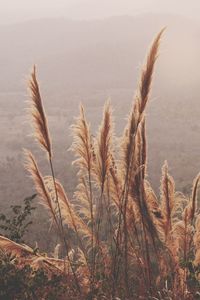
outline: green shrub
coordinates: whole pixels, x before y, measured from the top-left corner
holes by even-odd
[[[32,203],[34,199],[36,196],[36,194],[33,195],[24,199],[23,204],[24,205],[12,205],[10,206],[11,210],[11,215],[0,214],[0,234],[14,241],[19,243],[23,243],[24,241],[23,240],[24,236],[32,222],[30,218],[32,211],[36,209],[35,208]]]

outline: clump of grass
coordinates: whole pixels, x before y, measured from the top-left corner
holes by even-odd
[[[13,252],[22,258],[23,263],[31,257],[33,266],[35,262],[35,256],[45,264],[46,269],[54,267],[65,274],[73,293],[73,297],[79,299],[114,299],[118,297],[122,299],[163,299],[192,299],[199,288],[200,255],[199,248],[200,234],[199,209],[197,201],[197,192],[200,176],[199,174],[194,181],[192,193],[189,200],[180,193],[176,192],[174,180],[169,173],[167,163],[163,165],[160,191],[160,197],[156,196],[150,184],[147,180],[147,151],[145,111],[149,101],[153,75],[161,38],[164,30],[162,30],[153,41],[143,67],[128,121],[121,138],[120,152],[116,153],[114,126],[112,118],[112,111],[109,101],[104,108],[102,122],[96,137],[91,132],[83,106],[80,107],[80,114],[72,128],[74,141],[71,148],[76,158],[74,162],[79,168],[77,176],[79,182],[73,199],[69,199],[61,183],[56,179],[53,164],[53,154],[51,140],[35,70],[34,68],[30,81],[32,118],[36,140],[46,153],[51,172],[50,176],[43,177],[32,153],[26,152],[27,162],[26,166],[34,181],[39,196],[44,206],[48,209],[50,216],[56,227],[65,251],[63,259],[44,258],[41,254],[4,238],[0,238],[0,245],[4,250]],[[70,240],[67,231],[73,232]]]

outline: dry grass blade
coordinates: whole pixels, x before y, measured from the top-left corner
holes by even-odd
[[[77,164],[79,166],[80,170],[85,169],[86,169],[90,172],[92,168],[93,154],[93,144],[90,131],[90,127],[86,119],[84,109],[82,105],[80,107],[80,116],[76,119],[76,124],[72,126],[73,134],[73,138],[74,140],[71,148],[77,158],[73,163]]]
[[[143,116],[149,97],[151,87],[154,68],[156,60],[158,56],[159,45],[164,29],[162,29],[159,34],[155,38],[147,56],[146,62],[143,67],[142,71],[135,97],[135,101],[133,107],[129,116],[127,127],[125,128],[124,133],[122,140],[123,158],[124,164],[126,171],[126,177],[128,177],[128,173],[131,168],[134,153],[135,145],[135,139],[139,125],[142,120]]]
[[[125,270],[125,282],[127,282],[128,260],[128,241],[127,237],[128,233],[127,226],[127,211],[129,195],[131,191],[134,199],[137,199],[138,208],[143,225],[144,238],[146,246],[146,250],[148,253],[148,244],[146,234],[146,225],[148,229],[148,233],[150,233],[153,241],[156,236],[157,239],[157,233],[150,213],[149,212],[145,197],[144,181],[146,170],[146,148],[145,125],[145,121],[141,124],[149,97],[155,63],[157,58],[160,41],[164,28],[155,38],[151,47],[142,71],[135,97],[135,101],[133,107],[129,116],[128,123],[124,131],[121,148],[122,148],[122,159],[121,157],[122,167],[123,187],[121,201],[123,207],[124,221],[124,234],[125,240],[124,244]],[[148,257],[149,286],[151,285],[150,280],[151,275],[150,268],[150,261]],[[119,229],[121,226],[121,212],[119,218]],[[128,283],[126,283],[127,285],[126,289],[129,290]],[[138,170],[140,170],[138,175],[137,176]],[[141,168],[143,165],[143,171]]]
[[[46,188],[44,180],[39,170],[35,159],[31,152],[27,150],[25,150],[26,160],[25,168],[26,167],[34,181],[35,185],[35,187],[40,197],[42,202],[41,202],[50,212],[53,219],[58,227],[59,227],[55,213],[55,209],[52,203],[51,197],[47,189]]]
[[[91,232],[92,238],[91,246],[93,252],[94,236],[94,209],[93,198],[92,179],[92,175],[94,164],[94,149],[92,137],[90,131],[90,127],[86,119],[84,109],[82,105],[80,107],[80,115],[77,119],[76,124],[72,126],[73,132],[73,136],[74,140],[72,146],[72,150],[77,158],[74,162],[79,168],[78,176],[79,178],[79,184],[77,187],[77,192],[74,194],[80,207],[81,215],[84,220],[84,215],[88,221],[91,225]]]
[[[145,181],[145,187],[146,197],[148,209],[155,219],[156,220],[162,219],[162,213],[160,207],[159,202],[156,195],[153,190],[150,184],[146,179]]]
[[[110,168],[110,182],[109,180],[110,188],[111,197],[113,201],[113,203],[119,210],[120,208],[120,204],[122,189],[122,184],[121,179],[122,179],[119,173],[117,166],[113,157],[112,158],[112,165]]]
[[[152,82],[152,78],[154,70],[155,63],[158,56],[158,51],[161,38],[163,33],[165,29],[162,29],[156,37],[153,42],[147,57],[146,62],[142,70],[139,86],[136,96],[139,100],[138,105],[140,116],[144,111],[147,103]]]
[[[110,104],[111,103],[107,102],[104,107],[103,120],[101,125],[99,129],[96,153],[96,160],[97,158],[96,165],[96,172],[99,184],[103,188],[106,178],[112,162],[111,158],[112,146],[112,134],[113,136],[112,127],[112,115],[111,111]]]
[[[141,141],[142,139],[141,143],[142,145],[141,158],[141,162],[143,167],[142,170],[142,175],[144,179],[146,175],[147,161],[147,150],[146,133],[146,121],[144,117],[141,123]]]
[[[0,249],[5,252],[12,254],[15,257],[19,258],[20,263],[23,264],[27,264],[31,266],[34,270],[36,270],[42,267],[44,269],[49,272],[50,271],[54,272],[57,271],[63,272],[64,270],[64,266],[65,262],[61,259],[57,259],[41,255],[36,253],[33,249],[26,245],[22,244],[22,245],[2,236],[0,236]]]
[[[135,105],[130,115],[128,121],[127,127],[125,128],[124,133],[122,139],[122,143],[121,147],[122,151],[122,166],[127,177],[128,177],[128,173],[130,165],[133,155],[135,145],[134,145],[136,130],[137,132],[137,126],[138,126],[137,122],[138,116],[138,112],[135,108]]]
[[[4,251],[11,253],[16,256],[23,257],[31,255],[33,255],[34,252],[33,249],[26,245],[21,245],[12,241],[6,237],[0,236],[0,249],[2,249]]]
[[[51,144],[47,121],[41,98],[39,87],[36,76],[36,71],[35,66],[34,66],[30,81],[29,82],[29,88],[31,95],[31,112],[33,120],[33,124],[35,131],[34,133],[37,141],[38,141],[40,145],[48,154],[51,159],[52,155]]]
[[[89,228],[84,222],[74,209],[73,205],[70,202],[66,194],[62,185],[56,179],[56,187],[58,198],[59,203],[62,214],[62,218],[64,223],[70,227],[76,234],[78,238],[79,239],[81,238],[79,237],[87,238],[91,239],[91,232]],[[51,199],[55,199],[55,196],[54,185],[52,177],[48,176],[44,178],[46,188],[51,195]]]
[[[194,243],[196,251],[195,255],[195,259],[194,261],[195,265],[200,265],[200,215],[198,215],[196,219],[195,226],[195,232],[194,236],[193,240],[194,238]]]
[[[195,215],[196,207],[196,202],[198,187],[200,180],[200,174],[198,174],[194,180],[193,184],[192,195],[192,201],[191,214],[190,218],[191,216],[191,220],[193,220]]]
[[[174,196],[175,190],[175,186],[173,178],[168,174],[168,167],[167,162],[165,162],[162,169],[162,173],[161,190],[161,198],[162,196],[161,208],[164,220],[164,224],[163,222],[165,235],[166,239],[169,233],[172,228],[172,222],[173,210],[175,206],[175,200]]]
[[[76,213],[73,207],[69,201],[65,192],[62,186],[58,181],[56,184],[58,192],[58,194],[61,206],[62,214],[65,219],[64,221],[78,234],[79,234],[79,237],[87,238],[91,239],[92,234],[89,228],[84,222],[80,216]]]

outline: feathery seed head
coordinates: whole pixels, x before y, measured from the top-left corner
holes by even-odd
[[[34,129],[34,133],[35,137],[39,144],[48,154],[51,159],[52,155],[51,142],[48,127],[47,120],[42,101],[40,93],[39,85],[36,76],[36,68],[34,65],[33,69],[29,83],[29,87],[31,98],[31,112],[33,125]]]

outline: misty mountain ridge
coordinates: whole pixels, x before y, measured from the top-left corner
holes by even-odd
[[[159,62],[159,80],[158,85],[166,86],[166,81],[168,86],[173,84],[179,77],[179,85],[194,86],[195,81],[199,84],[197,63],[198,55],[200,48],[200,26],[188,19],[178,16],[145,14],[141,16],[133,17],[114,17],[103,20],[91,21],[74,21],[59,19],[36,20],[19,24],[0,27],[1,47],[0,64],[3,75],[0,79],[0,91],[24,90],[24,79],[33,64],[37,65],[41,79],[51,92],[59,93],[58,89],[74,93],[74,89],[88,90],[92,89],[133,88],[134,81],[136,80],[139,67],[144,58],[145,52],[154,35],[163,27],[167,26],[161,49],[162,56]],[[187,76],[182,75],[187,71]]]

